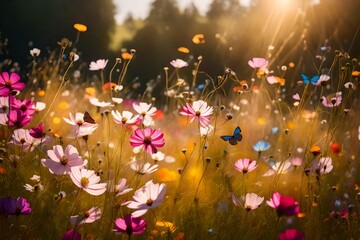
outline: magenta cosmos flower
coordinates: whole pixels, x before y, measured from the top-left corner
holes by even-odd
[[[155,130],[151,128],[148,128],[142,129],[139,128],[135,130],[135,133],[130,136],[130,143],[132,147],[141,148],[145,149],[148,153],[157,153],[157,147],[163,147],[165,143],[163,133],[159,130]]]
[[[166,186],[164,183],[160,184],[155,184],[151,181],[150,181],[145,184],[145,186],[139,189],[135,192],[133,197],[134,201],[128,201],[123,205],[127,205],[128,208],[132,209],[136,209],[136,211],[132,213],[132,216],[136,218],[141,216],[145,214],[148,210],[159,206],[163,201],[165,194],[166,190]]]
[[[26,99],[22,101],[18,99],[14,98],[11,98],[11,103],[12,109],[15,109],[20,111],[29,116],[31,116],[35,114],[35,110],[34,107],[35,103],[29,99]]]
[[[20,128],[29,124],[31,119],[32,118],[28,115],[19,110],[11,110],[9,114],[9,116],[7,122],[9,126],[13,126],[17,128]]]
[[[305,239],[305,235],[301,232],[296,229],[288,229],[279,234],[279,240],[301,240]]]
[[[95,174],[95,171],[89,170],[83,168],[81,169],[77,167],[72,167],[71,170],[70,176],[74,184],[85,191],[92,195],[99,195],[103,194],[106,190],[106,183],[99,183],[100,181],[100,177]]]
[[[296,215],[300,212],[300,208],[298,204],[298,202],[296,202],[292,196],[283,196],[279,193],[278,192],[274,192],[272,198],[266,202],[268,205],[276,210],[279,216],[284,216],[282,215],[291,216]]]
[[[130,214],[126,214],[124,218],[125,219],[120,218],[116,219],[115,222],[115,228],[113,231],[117,233],[127,233],[129,236],[129,238],[131,234],[140,234],[144,233],[147,226],[147,222],[144,220],[143,219],[134,217]]]
[[[183,106],[180,110],[180,114],[185,116],[189,116],[191,118],[189,122],[193,122],[197,118],[200,122],[201,126],[204,127],[208,126],[210,122],[210,116],[213,112],[213,108],[207,105],[207,102],[200,100],[196,101],[195,100],[192,104],[186,103],[186,106]]]
[[[253,161],[247,158],[243,158],[245,159],[240,159],[237,161],[236,161],[234,165],[236,170],[245,174],[254,170],[258,166],[256,161],[254,159]]]
[[[81,236],[76,230],[72,229],[71,229],[65,233],[62,238],[62,240],[81,240]]]
[[[30,205],[25,198],[20,197],[18,198],[1,198],[0,201],[0,214],[4,214],[5,216],[12,215],[27,215],[31,213],[32,211]]]
[[[42,159],[41,161],[44,166],[48,168],[50,172],[58,175],[67,174],[71,172],[71,168],[73,167],[77,167],[81,168],[88,163],[86,162],[88,161],[83,161],[82,157],[79,154],[77,150],[74,146],[70,145],[66,146],[65,151],[64,151],[62,146],[60,145],[55,145],[57,146],[53,146],[53,149],[47,151],[47,155],[48,155],[50,159]]]
[[[25,85],[24,83],[20,82],[20,76],[16,73],[10,73],[10,76],[8,72],[2,72],[0,75],[0,96],[9,96],[11,92],[11,91],[16,90],[20,91],[24,89]]]

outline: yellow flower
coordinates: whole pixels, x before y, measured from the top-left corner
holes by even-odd
[[[81,32],[86,32],[87,30],[87,26],[83,24],[77,23],[72,26],[78,31]]]

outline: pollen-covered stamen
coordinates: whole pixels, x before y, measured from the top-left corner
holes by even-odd
[[[87,187],[89,184],[89,179],[86,177],[82,177],[84,178],[81,178],[80,182],[82,187]]]
[[[67,164],[69,160],[66,156],[63,156],[60,158],[60,162],[62,165],[66,165]]]
[[[124,125],[128,120],[128,118],[126,117],[122,117],[121,121]]]
[[[246,167],[245,166],[242,170],[242,171],[244,174],[248,172],[248,168]]]
[[[83,120],[77,120],[77,125],[81,126],[84,122]]]
[[[25,105],[21,105],[20,110],[21,108],[21,111],[25,112],[27,110],[27,106]]]
[[[196,113],[196,117],[197,115],[198,117],[202,114],[201,113],[200,111],[196,111],[195,115]]]
[[[146,135],[143,141],[144,144],[149,145],[151,144],[151,137],[147,136]]]
[[[5,87],[7,88],[11,88],[12,83],[10,82],[12,81],[5,81]]]
[[[21,144],[23,144],[27,141],[23,138],[20,139]]]
[[[84,217],[87,218],[90,216],[90,212],[89,211],[85,211],[84,213]]]
[[[147,207],[148,206],[152,206],[153,202],[153,200],[149,198],[146,202]]]

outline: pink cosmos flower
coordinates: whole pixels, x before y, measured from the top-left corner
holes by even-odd
[[[292,196],[284,196],[277,192],[274,192],[272,198],[266,202],[268,205],[276,210],[279,216],[284,216],[282,215],[291,216],[296,215],[300,212],[300,208],[298,204],[294,199]]]
[[[24,151],[32,151],[35,147],[41,143],[41,141],[40,139],[36,139],[31,136],[29,132],[29,130],[20,128],[15,130],[14,131],[12,135],[12,140],[8,143],[11,143],[22,147]]]
[[[99,195],[103,194],[106,190],[106,183],[99,183],[100,181],[100,177],[96,175],[95,171],[89,170],[88,170],[84,168],[81,169],[77,167],[72,167],[71,170],[70,176],[74,184],[85,191],[92,195]]]
[[[84,118],[84,114],[82,113],[77,112],[74,117],[70,112],[70,119],[66,118],[63,118],[65,122],[75,127],[72,128],[70,135],[69,133],[69,138],[77,138],[86,136],[90,135],[97,129],[98,125],[99,124],[88,122],[86,122]]]
[[[89,70],[91,71],[104,70],[107,64],[108,60],[102,59],[97,60],[96,62],[92,61],[90,64],[90,66]]]
[[[17,216],[21,214],[24,215],[29,215],[32,211],[30,205],[25,198],[20,197],[18,198],[0,198],[0,214],[4,214],[5,216],[12,215],[17,215]]]
[[[247,158],[243,158],[245,159],[240,159],[237,161],[236,161],[234,165],[236,170],[245,174],[254,170],[258,166],[256,161],[254,159],[253,161]]]
[[[301,240],[305,239],[305,235],[301,232],[295,229],[288,229],[283,232],[279,233],[279,240]]]
[[[159,130],[155,130],[151,128],[147,128],[141,129],[139,128],[135,130],[135,133],[130,136],[130,143],[132,147],[140,147],[144,149],[149,153],[156,153],[157,151],[157,147],[163,147],[165,143],[164,140],[163,133]]]
[[[127,180],[125,178],[121,178],[119,181],[118,185],[115,186],[115,193],[117,193],[116,196],[124,195],[125,194],[133,190],[133,188],[131,188],[127,185],[126,184]]]
[[[22,101],[15,98],[11,98],[11,101],[12,109],[15,109],[20,111],[29,116],[31,116],[35,114],[35,110],[34,107],[35,103],[29,99],[26,99]]]
[[[120,218],[116,219],[115,222],[115,228],[113,231],[117,233],[127,233],[129,236],[129,238],[131,234],[140,234],[144,233],[147,226],[147,225],[146,221],[140,218],[133,217],[131,214],[126,214],[124,218],[125,219]]]
[[[328,173],[333,169],[332,160],[330,157],[321,157],[318,162],[316,161],[313,168],[317,174],[323,175]]]
[[[151,126],[153,121],[152,116],[156,114],[157,109],[156,107],[152,107],[152,105],[144,102],[139,102],[141,103],[134,103],[132,104],[135,111],[139,114],[142,119],[144,126]]]
[[[255,69],[260,69],[265,70],[267,67],[269,63],[268,60],[267,60],[263,58],[253,58],[253,59],[248,61],[249,66]]]
[[[130,166],[134,171],[142,175],[147,174],[149,174],[158,170],[158,166],[159,165],[155,164],[151,166],[151,164],[147,162],[143,164],[139,164],[136,160],[131,161]]]
[[[213,108],[207,105],[207,102],[200,100],[196,101],[195,100],[192,104],[186,103],[186,106],[183,106],[180,110],[180,114],[185,116],[189,116],[191,118],[190,122],[194,122],[194,119],[198,119],[200,122],[200,126],[204,127],[208,126],[210,122],[210,116],[213,112]]]
[[[175,59],[177,60],[173,60],[169,63],[175,68],[182,68],[188,66],[188,63],[181,59]]]
[[[232,195],[232,199],[235,205],[238,206],[243,206],[247,212],[255,209],[259,207],[263,201],[265,197],[261,197],[254,193],[247,193],[246,195],[240,198],[237,198],[233,193]]]
[[[9,97],[0,97],[0,113],[8,113],[9,109]]]
[[[24,89],[25,85],[24,83],[20,82],[20,76],[16,73],[10,73],[10,76],[8,72],[2,72],[0,75],[0,96],[9,96],[11,92],[11,91],[16,90],[20,91]]]
[[[81,240],[81,236],[80,233],[78,233],[75,229],[71,229],[65,233],[62,238],[62,240]]]
[[[136,211],[132,213],[132,217],[139,217],[145,214],[148,210],[159,206],[163,201],[165,194],[166,190],[166,186],[164,183],[160,184],[155,184],[151,181],[150,181],[145,184],[145,186],[139,189],[135,192],[133,197],[134,201],[128,201],[122,205],[127,205],[128,208],[132,209],[136,209]]]
[[[321,97],[321,103],[326,107],[331,108],[340,105],[342,100],[342,92],[337,92],[334,94],[332,94],[326,97]]]
[[[131,125],[136,123],[138,119],[139,116],[137,115],[133,116],[133,113],[128,111],[124,111],[121,113],[116,110],[112,110],[111,113],[113,117],[115,123],[123,125]]]
[[[327,74],[324,74],[320,75],[319,79],[316,83],[315,85],[319,86],[330,80],[330,76],[326,75]]]
[[[72,225],[76,225],[77,224],[79,226],[85,223],[91,223],[101,218],[101,211],[99,207],[93,207],[86,211],[80,215],[75,215],[70,217],[70,222]]]
[[[70,173],[72,167],[76,167],[83,168],[87,163],[87,161],[83,161],[82,157],[79,154],[77,150],[74,146],[70,145],[67,146],[64,153],[63,147],[60,145],[55,145],[57,146],[53,146],[53,149],[47,151],[47,155],[48,155],[50,159],[42,159],[41,161],[43,165],[44,166],[48,168],[51,173],[59,175],[66,174]]]

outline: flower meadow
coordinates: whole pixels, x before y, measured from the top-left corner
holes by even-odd
[[[24,75],[10,67],[0,72],[0,122],[1,126],[0,205],[0,239],[282,239],[357,239],[360,235],[359,148],[360,144],[359,87],[360,68],[358,60],[341,51],[327,51],[313,56],[311,62],[296,59],[283,65],[269,53],[248,60],[248,75],[239,76],[236,69],[225,68],[220,76],[209,76],[201,65],[203,58],[169,59],[169,65],[163,68],[161,89],[154,90],[150,82],[141,92],[138,85],[126,78],[127,69],[136,58],[136,49],[124,52],[116,59],[98,59],[89,63],[83,62],[69,40],[64,38],[59,43],[59,48],[45,53],[39,49],[30,50],[31,66]],[[269,52],[277,50],[269,47]]]

